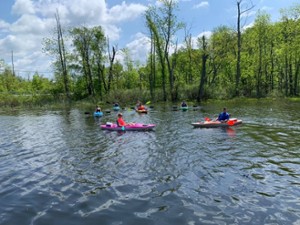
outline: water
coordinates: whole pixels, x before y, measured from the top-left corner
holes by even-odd
[[[172,110],[172,106],[157,105],[147,114],[138,114],[131,110],[124,110],[123,114],[126,121],[158,124],[153,132],[112,132],[100,130],[99,125],[106,122],[115,121],[116,112],[105,114],[103,118],[96,119],[75,108],[68,110],[42,112],[38,111],[0,113],[0,224],[11,225],[20,224],[24,225],[107,224],[115,225],[148,224],[192,225],[201,224],[300,224],[300,151],[299,147],[300,121],[299,116],[300,104],[296,102],[281,101],[271,102],[254,101],[245,103],[225,103],[231,115],[245,121],[242,125],[229,128],[195,129],[189,124],[207,117],[215,117],[224,105],[209,104],[185,112]]]

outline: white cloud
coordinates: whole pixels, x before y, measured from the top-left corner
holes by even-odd
[[[47,20],[43,20],[40,18],[34,15],[24,14],[14,23],[11,25],[10,29],[12,33],[19,34],[25,34],[38,35],[45,34],[45,32],[48,28],[47,25],[53,25],[47,23]]]
[[[8,31],[10,24],[2,20],[0,20],[0,35],[2,33],[6,33]]]
[[[127,44],[126,43],[125,49],[126,47],[129,51],[131,59],[135,62],[137,62],[140,64],[145,64],[150,50],[150,38],[141,33],[137,33],[132,37],[132,41]],[[118,60],[122,63],[124,63],[124,55],[120,52],[122,51],[118,51],[116,58]]]
[[[193,8],[197,8],[195,9],[200,8],[205,8],[209,7],[209,3],[207,1],[203,1],[205,2],[202,2],[193,6]]]
[[[249,28],[253,27],[255,23],[254,21],[248,24],[243,27],[242,28],[243,31],[247,30]]]
[[[138,61],[142,63],[145,63],[150,50],[150,38],[141,33],[137,33],[133,38],[133,41],[127,44],[126,46],[129,50],[134,61]]]
[[[198,39],[203,37],[204,36],[208,39],[211,37],[212,33],[211,31],[206,31],[202,32],[196,36],[194,37],[192,37],[192,47],[195,48],[199,48],[199,46]]]
[[[119,43],[122,32],[122,25],[127,22],[135,20],[144,13],[147,7],[141,4],[127,4],[125,1],[120,4],[109,8],[105,0],[41,0],[37,1],[29,0],[16,0],[11,9],[11,13],[18,17],[15,21],[10,23],[6,20],[0,19],[0,55],[8,65],[11,61],[11,53],[13,50],[14,56],[14,63],[16,71],[51,71],[49,59],[42,51],[43,45],[42,46],[43,38],[52,36],[55,25],[55,12],[59,11],[60,20],[63,28],[67,29],[73,26],[101,26],[111,42]],[[143,39],[141,38],[129,44],[137,58],[141,58],[145,52],[141,53],[134,48],[142,45]]]
[[[128,5],[124,2],[123,1],[121,5],[117,5],[108,10],[108,21],[115,23],[121,22],[125,20],[126,21],[132,20],[144,13],[147,8],[143,5],[139,4],[130,4]]]
[[[204,31],[206,32],[202,32],[196,36],[192,36],[191,39],[191,46],[193,49],[197,49],[199,48],[199,44],[198,39],[203,37],[204,35],[208,40],[211,37],[212,33],[211,31]],[[186,48],[186,43],[182,42],[184,43],[179,44],[178,48]]]
[[[121,36],[120,33],[121,35],[121,28],[115,25],[105,24],[104,26],[103,24],[103,29],[105,33],[108,37],[110,41],[114,42],[119,40]]]
[[[30,0],[16,0],[16,1],[12,8],[12,12],[17,15],[28,14],[34,14],[35,12],[34,6],[32,1]]]
[[[33,38],[28,38],[28,36],[23,36],[25,35],[19,36],[13,35],[9,35],[3,39],[0,40],[0,46],[6,46],[7,51],[10,55],[11,50],[15,52],[17,56],[25,56],[26,53],[24,53],[31,50],[36,47],[35,39]]]

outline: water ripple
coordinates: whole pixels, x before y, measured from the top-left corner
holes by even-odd
[[[115,120],[116,114],[107,115],[99,119],[82,116],[83,112],[76,109],[68,111],[31,112],[2,117],[0,125],[6,129],[0,131],[0,185],[0,224],[100,224],[192,224],[297,224],[300,218],[299,189],[299,122],[292,111],[290,116],[281,112],[284,108],[272,106],[273,118],[269,118],[270,106],[265,104],[265,109],[251,105],[251,110],[246,106],[238,108],[243,115],[245,123],[241,126],[225,129],[193,129],[190,123],[211,114],[215,109],[208,106],[202,110],[180,111],[171,111],[163,106],[143,116],[131,111],[123,111],[124,116],[129,121],[159,124],[153,132],[108,132],[100,130],[99,124]]]

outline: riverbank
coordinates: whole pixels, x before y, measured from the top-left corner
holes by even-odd
[[[134,107],[137,101],[140,100],[144,104],[149,107],[154,107],[154,105],[160,105],[164,104],[174,106],[180,106],[181,101],[174,102],[168,101],[151,101],[151,98],[144,101],[138,98],[126,99],[127,101],[117,99],[108,101],[102,101],[95,97],[92,97],[81,100],[75,101],[69,101],[63,96],[55,98],[43,95],[6,95],[4,99],[0,94],[0,107],[1,111],[14,111],[34,109],[54,110],[57,109],[73,108],[73,107],[91,112],[93,112],[96,106],[100,106],[102,110],[111,109],[114,103],[114,102],[118,102],[122,110],[123,109],[128,109]],[[198,107],[201,105],[206,105],[213,104],[222,105],[230,108],[231,105],[244,104],[246,103],[251,104],[260,102],[262,104],[276,103],[277,101],[282,102],[282,101],[293,102],[300,102],[300,98],[283,98],[279,97],[277,98],[271,97],[273,98],[236,98],[223,100],[217,99],[208,99],[199,103],[200,102],[194,101],[186,101],[189,107]]]

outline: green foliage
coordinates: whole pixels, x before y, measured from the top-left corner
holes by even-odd
[[[191,35],[186,34],[184,45],[175,51],[169,51],[176,48],[175,39],[179,30],[183,27],[183,23],[177,21],[176,12],[177,6],[175,1],[163,0],[161,5],[157,7],[150,6],[145,15],[146,25],[149,30],[151,45],[151,51],[146,65],[141,65],[133,60],[130,54],[130,49],[126,48],[115,53],[123,57],[123,61],[110,62],[109,44],[105,34],[100,26],[92,27],[74,27],[64,37],[73,43],[73,52],[66,51],[65,56],[67,72],[65,76],[58,55],[57,29],[54,33],[53,38],[45,39],[44,44],[44,50],[54,58],[54,81],[50,80],[37,73],[33,76],[32,80],[26,80],[13,74],[3,60],[0,61],[1,66],[0,79],[0,106],[16,107],[24,105],[38,105],[61,102],[66,102],[66,80],[67,80],[71,99],[79,101],[83,99],[94,103],[95,101],[112,102],[117,101],[121,104],[134,103],[138,100],[145,102],[150,101],[164,101],[185,99],[191,101],[198,99],[201,80],[203,87],[203,94],[200,100],[215,99],[230,99],[238,97],[256,98],[271,97],[298,97],[300,93],[300,5],[296,4],[292,7],[281,11],[282,16],[279,22],[272,23],[268,14],[264,12],[259,12],[252,27],[245,29],[242,33],[241,62],[240,67],[241,71],[240,82],[236,89],[237,59],[237,31],[226,26],[220,26],[213,30],[212,34],[199,41],[197,46],[192,46],[192,40]]]
[[[151,98],[149,91],[145,90],[141,90],[137,88],[133,89],[123,89],[115,90],[111,91],[108,95],[105,96],[105,102],[111,102],[109,103],[117,102],[122,106],[123,106],[129,103],[131,104],[135,104],[139,99],[142,102],[146,102],[150,100]]]

